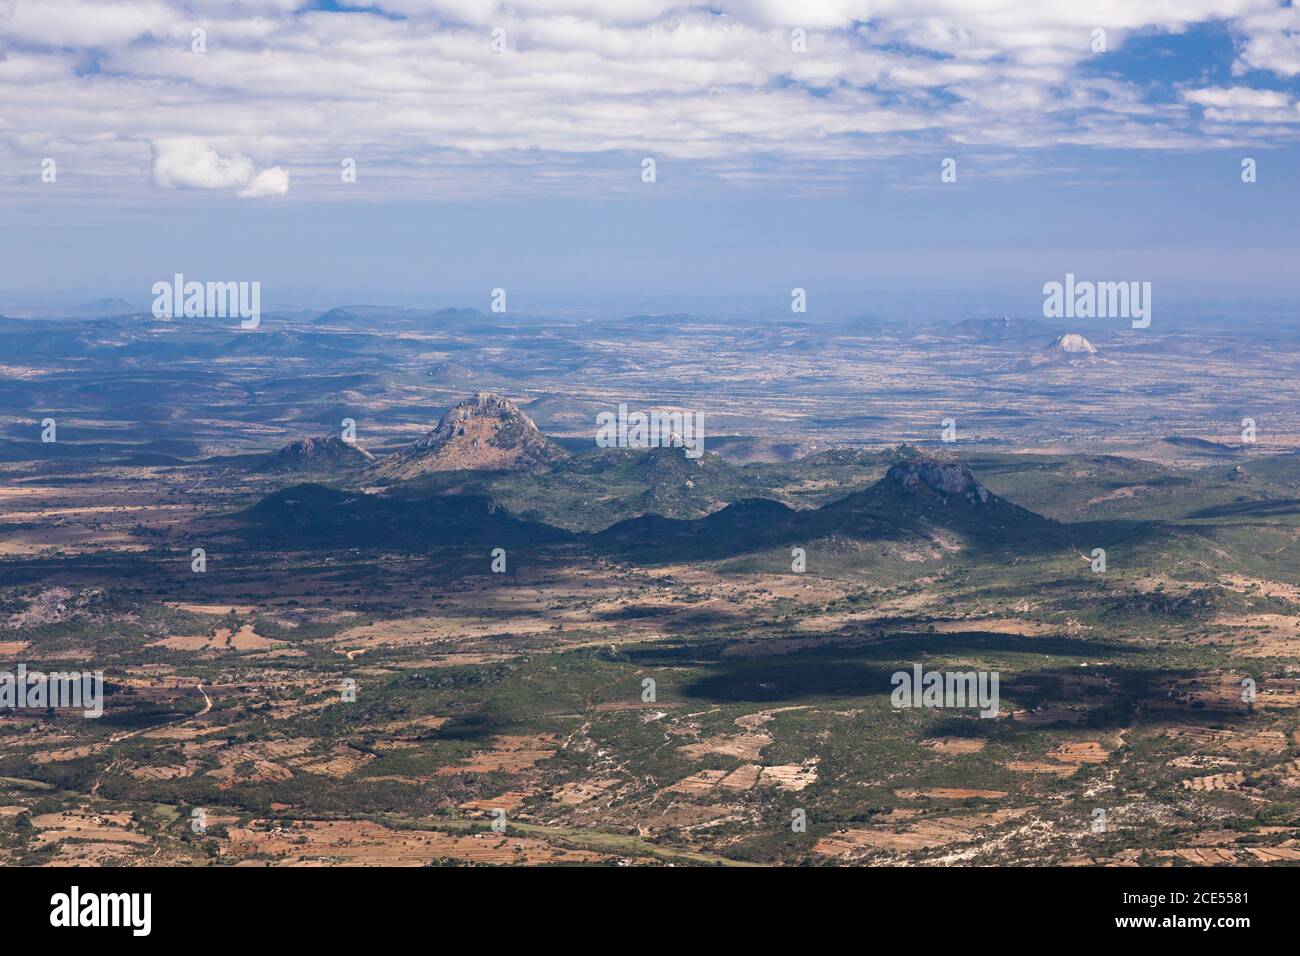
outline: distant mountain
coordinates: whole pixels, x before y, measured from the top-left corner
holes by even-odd
[[[983,343],[1027,342],[1036,339],[1041,340],[1045,333],[1050,333],[1051,326],[1041,321],[1004,316],[997,318],[970,318],[951,324],[946,331],[952,337]]]
[[[1085,337],[1077,333],[1068,333],[1057,338],[1053,348],[1068,354],[1078,354],[1095,355],[1097,350]]]
[[[801,515],[816,512],[801,513],[779,502],[760,498],[752,498],[733,503],[702,518],[690,520],[666,518],[657,514],[646,514],[620,522],[592,536],[593,543],[600,549],[641,555],[650,554],[665,558],[691,557],[709,559],[718,559],[762,550],[779,545],[807,539],[800,535]]]
[[[412,494],[413,486],[403,485],[398,493],[363,494],[306,483],[271,494],[242,515],[250,524],[247,534],[268,545],[356,548],[396,547],[423,551],[441,546],[497,546],[584,543],[601,553],[652,560],[726,559],[786,546],[815,546],[820,542],[860,549],[864,544],[904,561],[931,560],[973,547],[991,553],[1013,549],[1018,553],[1065,544],[1066,526],[1017,506],[989,491],[963,463],[920,457],[894,463],[878,483],[819,508],[796,509],[778,501],[753,497],[736,501],[699,518],[678,519],[647,512],[592,534],[577,533],[520,516],[482,493]],[[558,480],[556,471],[537,478],[543,494],[546,480]],[[653,470],[671,466],[663,460],[644,464]]]
[[[815,509],[794,510],[779,502],[762,499],[742,500],[697,520],[673,520],[650,514],[621,522],[593,536],[598,546],[617,551],[658,552],[677,557],[722,558],[766,549],[780,545],[806,544],[831,538],[919,544],[951,552],[973,545],[998,548],[1029,543],[1037,546],[1060,541],[1062,528],[1056,522],[1017,506],[988,491],[964,464],[919,456],[895,463],[880,481],[866,489]]]
[[[359,324],[364,320],[361,315],[344,308],[335,308],[324,313],[313,320],[313,324],[326,326],[335,325],[353,326]]]
[[[567,458],[568,452],[541,434],[531,419],[512,401],[494,393],[481,392],[457,405],[444,416],[436,429],[373,466],[370,473],[373,477],[394,480],[409,480],[431,472],[461,470],[509,470],[547,467]]]
[[[73,314],[78,317],[85,318],[95,318],[125,315],[140,311],[122,298],[104,298],[85,303],[76,308]]]
[[[1097,348],[1086,338],[1078,333],[1066,333],[1056,337],[1053,342],[1026,355],[1000,366],[1000,371],[1021,371],[1054,366],[1085,366],[1099,363],[1114,364],[1099,357]]]
[[[818,509],[829,532],[839,528],[851,535],[860,529],[870,533],[881,521],[928,536],[932,532],[955,532],[969,544],[1008,545],[1024,540],[1038,540],[1056,535],[1058,523],[1011,503],[989,491],[964,463],[917,456],[894,464],[879,482],[867,489]]]
[[[258,470],[265,472],[326,472],[343,471],[365,467],[372,464],[377,460],[375,456],[364,449],[337,436],[319,436],[298,440],[284,446]]]

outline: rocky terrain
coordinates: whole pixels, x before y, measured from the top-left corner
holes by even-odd
[[[1073,354],[1095,355],[1097,350],[1086,338],[1077,333],[1069,333],[1058,338],[1055,344],[1056,348],[1066,353]]]
[[[504,469],[528,469],[548,466],[564,459],[568,453],[540,433],[533,421],[512,401],[496,394],[483,392],[459,403],[443,417],[436,428],[399,451],[374,465],[369,474],[376,478],[409,479],[433,472],[463,470]]]
[[[1080,361],[997,371],[1075,331],[1012,318],[913,328],[874,322],[757,328],[640,316],[632,357],[620,326],[355,307],[265,323],[256,340],[197,322],[159,330],[149,317],[9,323],[0,399],[0,655],[7,670],[102,670],[107,687],[101,719],[61,709],[0,709],[0,860],[11,865],[392,865],[477,864],[1278,866],[1300,862],[1300,471],[1296,345],[1281,331],[1266,336],[1090,333]],[[596,448],[595,416],[623,402],[640,409],[698,407],[716,431],[697,460],[677,449]],[[892,678],[915,670],[1000,675],[998,713],[893,705]],[[358,443],[316,437],[347,418],[356,421]],[[44,417],[58,421],[57,441],[40,440]]]
[[[360,468],[373,464],[376,460],[374,455],[355,444],[337,436],[320,436],[292,442],[281,449],[261,468],[269,472],[330,472]]]

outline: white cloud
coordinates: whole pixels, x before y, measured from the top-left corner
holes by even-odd
[[[812,162],[826,169],[909,152],[927,156],[944,148],[1031,148],[1067,144],[1171,149],[1222,142],[1223,129],[1206,125],[1250,121],[1252,139],[1294,136],[1293,100],[1221,100],[1216,90],[1185,91],[1177,103],[1150,97],[1142,82],[1115,77],[1091,50],[1091,30],[1104,25],[1112,54],[1136,31],[1181,32],[1198,23],[1225,19],[1239,39],[1236,70],[1270,70],[1283,79],[1300,73],[1297,11],[1272,0],[1103,0],[1028,4],[979,0],[715,0],[708,6],[665,0],[371,0],[403,20],[367,13],[299,12],[300,0],[237,0],[213,5],[172,0],[0,0],[0,170],[20,169],[30,155],[80,154],[79,168],[109,184],[153,182],[162,188],[232,190],[244,196],[284,195],[289,174],[264,162],[291,160],[296,193],[338,195],[338,160],[356,157],[364,184],[448,191],[457,179],[498,189],[568,181],[584,189],[591,169],[571,160],[600,153],[651,155],[700,171],[736,182],[771,180],[782,166],[804,179]],[[207,32],[207,53],[190,52],[190,30],[200,24]],[[506,29],[509,53],[490,52],[489,30]],[[808,30],[806,53],[791,51],[790,29]]]
[[[1289,78],[1300,74],[1300,8],[1294,6],[1288,7],[1277,7],[1243,18],[1238,25],[1246,38],[1233,70],[1239,74],[1251,69],[1264,70]]]
[[[128,43],[144,35],[164,35],[177,20],[177,11],[170,3],[145,0],[36,0],[13,0],[8,4],[0,4],[0,21],[6,34],[32,42],[72,48],[109,46]],[[10,7],[6,17],[4,6]]]
[[[1207,120],[1218,123],[1300,123],[1300,105],[1283,92],[1242,87],[1227,88],[1207,88],[1183,92],[1183,97],[1186,101],[1202,106]]]
[[[268,168],[257,174],[249,185],[238,193],[239,198],[256,198],[283,195],[287,193],[289,188],[289,177],[286,171],[277,166]]]
[[[252,160],[240,154],[223,156],[199,139],[187,137],[153,140],[153,182],[162,189],[238,189],[240,198],[252,198],[286,194],[289,187],[289,175],[279,167],[273,167],[257,172]]]
[[[251,160],[241,155],[223,157],[199,140],[189,138],[156,140],[153,144],[154,153],[153,176],[155,184],[162,188],[173,189],[217,189],[243,187],[253,178],[254,168]]]
[[[1231,108],[1272,109],[1289,106],[1290,98],[1285,94],[1278,91],[1238,87],[1233,88],[1208,88],[1185,92],[1184,99],[1202,106]]]

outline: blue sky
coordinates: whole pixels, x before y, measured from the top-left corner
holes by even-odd
[[[1300,26],[1295,7],[1272,0],[1036,4],[1026,11],[991,2],[814,0],[797,5],[747,0],[697,7],[643,0],[611,5],[579,0],[499,4],[491,0],[403,0],[362,9],[274,0],[220,4],[21,1],[0,9],[0,96],[10,105],[0,129],[0,307],[34,297],[115,294],[146,304],[150,284],[179,270],[198,279],[261,280],[268,306],[345,298],[485,306],[489,289],[504,285],[518,301],[610,296],[665,303],[720,296],[780,300],[796,285],[808,288],[812,305],[880,292],[968,292],[1032,306],[1043,283],[1064,275],[1151,280],[1163,302],[1296,298]],[[940,182],[942,159],[956,159],[957,182]],[[1258,181],[1241,182],[1242,158],[1257,161]],[[356,160],[357,182],[341,181],[342,160]],[[641,181],[643,158],[656,160],[656,182]],[[56,181],[41,181],[42,160],[55,159]]]

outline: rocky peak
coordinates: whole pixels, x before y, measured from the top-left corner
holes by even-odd
[[[323,469],[341,467],[358,467],[372,463],[376,460],[374,455],[353,443],[345,441],[340,436],[316,436],[295,441],[281,448],[264,467],[270,471]]]
[[[465,436],[470,423],[476,419],[497,419],[516,422],[529,432],[538,432],[536,425],[514,402],[498,394],[489,392],[480,392],[458,404],[444,415],[435,429],[414,443],[412,447],[428,448],[455,437]]]
[[[963,495],[972,504],[986,504],[989,499],[989,492],[975,477],[969,468],[959,462],[927,458],[916,458],[895,464],[887,472],[885,481],[898,484],[906,494],[913,494],[925,487],[944,497]]]
[[[1069,333],[1059,337],[1056,342],[1056,347],[1065,352],[1072,353],[1078,353],[1095,354],[1097,350],[1085,337],[1077,333]]]
[[[377,476],[405,480],[428,472],[467,469],[500,469],[527,468],[549,465],[567,456],[563,449],[542,435],[533,421],[511,400],[492,392],[480,392],[459,403],[445,414],[434,429],[377,465],[374,470]]]

